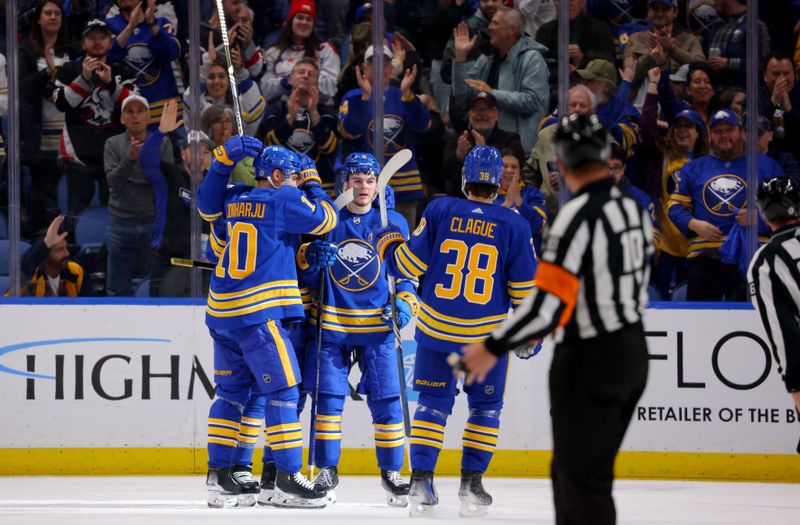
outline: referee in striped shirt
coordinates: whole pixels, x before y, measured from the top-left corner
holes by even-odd
[[[757,196],[760,213],[773,233],[769,241],[756,252],[748,271],[748,279],[751,301],[759,314],[770,342],[775,360],[787,390],[793,398],[798,411],[800,413],[800,267],[800,180],[792,177],[775,177],[761,184]],[[796,450],[800,454],[800,441]]]
[[[550,371],[550,389],[553,442],[552,476],[557,524],[613,524],[617,520],[612,494],[614,460],[648,377],[648,353],[641,319],[647,299],[652,230],[647,212],[632,198],[622,193],[615,185],[607,165],[611,138],[595,116],[571,115],[562,119],[554,139],[555,154],[566,185],[575,196],[562,208],[550,230],[536,276],[536,289],[502,326],[483,343],[465,346],[462,364],[467,372],[466,382],[481,381],[499,356],[535,341],[556,330],[557,343]]]

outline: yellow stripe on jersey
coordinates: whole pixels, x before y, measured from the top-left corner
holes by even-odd
[[[295,299],[278,299],[264,302],[247,307],[228,311],[217,311],[207,307],[206,312],[209,316],[223,318],[240,316],[256,312],[264,309],[276,307],[290,306],[297,305],[302,306],[302,302],[299,298]]]
[[[427,266],[416,258],[406,244],[402,242],[394,253],[394,260],[400,271],[407,279],[416,279],[427,271]],[[416,264],[418,260],[420,264]]]
[[[207,303],[208,307],[215,310],[229,310],[249,306],[266,300],[278,298],[296,299],[298,303],[302,303],[299,291],[295,286],[277,286],[272,290],[259,293],[241,299],[221,300],[216,300],[210,293]]]
[[[209,291],[209,295],[215,299],[220,301],[229,299],[233,299],[242,297],[268,289],[281,286],[291,286],[298,287],[297,279],[289,280],[280,280],[267,282],[244,290],[226,293],[216,293],[213,289]]]
[[[294,387],[298,382],[295,377],[291,360],[282,336],[274,320],[269,320],[266,325],[275,342],[277,350],[287,383],[287,387]]]
[[[325,211],[325,217],[322,223],[316,228],[309,233],[312,235],[322,235],[334,229],[338,222],[338,216],[331,204],[326,201],[320,201],[319,203]]]
[[[202,212],[201,210],[197,210],[202,219],[206,220],[208,222],[214,222],[214,221],[222,216],[222,212],[212,213],[207,214]]]

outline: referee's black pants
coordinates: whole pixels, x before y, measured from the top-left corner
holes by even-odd
[[[642,324],[638,323],[614,332],[586,340],[565,342],[556,346],[550,370],[550,389],[553,442],[553,457],[551,468],[557,525],[603,525],[616,523],[616,513],[612,494],[613,470],[615,459],[637,403],[645,387],[648,369],[648,354]]]

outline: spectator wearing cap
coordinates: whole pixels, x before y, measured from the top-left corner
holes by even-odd
[[[744,153],[745,136],[740,118],[735,112],[726,109],[717,111],[712,117],[710,123],[710,154],[695,159],[683,166],[677,186],[671,197],[669,216],[673,223],[689,239],[687,258],[688,269],[687,286],[687,301],[707,301],[736,300],[742,297],[744,280],[736,265],[726,263],[721,260],[720,248],[727,238],[734,224],[738,222],[743,227],[747,226],[748,215],[743,209],[746,203],[747,193],[746,157]],[[774,160],[763,154],[758,155],[758,180],[762,182],[776,176],[784,176],[781,168]],[[759,241],[764,242],[769,232],[763,221],[759,221]]]
[[[180,57],[181,50],[174,25],[165,18],[155,16],[155,1],[127,0],[115,0],[120,12],[107,20],[110,30],[115,35],[109,57],[110,63],[123,63],[134,73],[134,80],[140,94],[147,99],[150,106],[150,118],[149,125],[154,129],[158,126],[159,118],[165,104],[172,99],[179,98],[179,79],[171,63]]]
[[[772,121],[775,139],[772,145],[773,151],[790,152],[800,161],[800,155],[797,148],[797,142],[800,135],[800,85],[790,57],[786,53],[775,51],[767,60],[759,96],[759,113]]]
[[[290,76],[295,63],[304,57],[315,59],[319,67],[319,79],[320,103],[329,105],[333,104],[340,67],[340,59],[334,47],[327,41],[320,42],[315,35],[316,5],[312,0],[292,0],[286,23],[275,44],[268,48],[264,53],[266,67],[260,83],[262,93],[268,102],[277,97],[291,94]]]
[[[109,221],[106,234],[106,245],[108,252],[108,266],[106,278],[106,293],[110,296],[129,296],[133,294],[132,279],[136,276],[143,277],[149,274],[150,251],[154,241],[153,233],[156,222],[155,197],[153,184],[145,173],[141,161],[141,150],[147,138],[150,111],[147,100],[140,95],[132,94],[123,101],[121,121],[126,131],[106,140],[104,151],[104,163],[110,191],[109,208]],[[161,136],[156,157],[161,163],[173,163],[172,145]],[[177,106],[170,104],[171,109],[177,112]]]
[[[706,49],[709,64],[716,73],[718,86],[722,89],[733,86],[745,89],[747,68],[746,51],[746,42],[749,34],[753,37],[755,32],[748,30],[746,22],[746,0],[714,0],[715,6],[720,17],[713,26],[709,28]],[[769,30],[763,22],[758,21],[758,54],[760,58],[759,66],[763,66],[770,53],[770,35]]]
[[[482,55],[472,62],[468,60],[469,52],[476,45],[477,37],[470,37],[466,24],[462,23],[454,29],[455,59],[453,66],[453,84],[454,108],[466,108],[470,99],[478,90],[494,95],[500,111],[498,122],[500,129],[518,134],[524,151],[529,151],[537,141],[538,123],[547,113],[548,105],[547,95],[548,69],[542,54],[547,51],[543,46],[523,33],[522,18],[518,10],[500,7],[495,14],[490,25],[491,44],[494,50],[492,56]]]
[[[177,119],[177,104],[170,101],[163,112],[158,129],[149,134],[140,151],[140,164],[154,190],[155,218],[151,246],[150,297],[187,297],[190,291],[190,270],[169,264],[172,257],[191,258],[192,179],[196,178],[199,185],[210,165],[214,143],[203,131],[191,131],[182,138],[179,143],[182,163],[178,164],[162,161],[159,152],[166,136],[178,129],[183,123]],[[204,220],[202,237],[207,238],[209,233],[208,224]],[[196,165],[193,153],[193,145],[197,148]]]
[[[108,201],[108,188],[104,168],[104,161],[100,144],[104,144],[108,138],[120,132],[120,104],[132,93],[133,83],[128,79],[125,68],[119,64],[110,65],[107,59],[112,46],[111,31],[106,23],[98,19],[88,21],[82,35],[81,44],[84,54],[83,58],[63,64],[57,74],[53,99],[57,109],[65,113],[65,125],[61,135],[59,150],[59,159],[65,166],[68,194],[68,214],[76,215],[90,204],[95,191],[95,182],[99,183],[99,201],[105,205]]]
[[[275,99],[268,106],[266,115],[256,135],[263,140],[266,145],[279,145],[307,155],[315,162],[325,190],[332,194],[335,178],[334,165],[338,142],[336,133],[337,115],[333,108],[319,103],[319,75],[318,62],[312,58],[304,57],[295,63],[290,78],[292,89],[290,93]]]
[[[528,183],[540,188],[545,197],[547,206],[551,215],[555,216],[559,209],[559,180],[560,176],[555,165],[555,153],[552,147],[552,140],[559,124],[558,107],[540,124],[538,140],[525,163],[523,170],[523,179]],[[597,108],[597,97],[588,87],[579,83],[568,91],[568,115],[575,114],[596,114]]]
[[[632,56],[636,61],[636,71],[633,81],[633,89],[638,90],[647,77],[647,71],[657,66],[667,70],[671,73],[676,73],[679,67],[692,62],[705,60],[701,44],[697,37],[680,26],[676,21],[678,14],[677,0],[648,0],[648,21],[650,25],[648,29],[632,34],[625,48],[624,57]]]
[[[607,24],[584,13],[586,0],[563,0],[569,2],[569,41],[570,73],[584,66],[589,54],[594,58],[602,58],[612,63],[616,60],[617,53],[613,33]],[[553,109],[558,103],[558,20],[553,20],[542,25],[536,35],[536,41],[544,45],[547,49],[544,55],[549,71],[549,80],[550,92],[549,109]],[[557,8],[560,1],[556,1]]]
[[[669,297],[675,285],[686,281],[686,258],[688,250],[688,242],[683,232],[676,227],[669,216],[670,199],[681,179],[681,171],[685,163],[708,154],[708,127],[698,113],[690,109],[682,110],[670,125],[658,121],[659,105],[657,85],[661,75],[660,68],[653,68],[649,73],[650,79],[641,115],[641,145],[637,153],[637,165],[643,174],[644,188],[655,203],[655,221],[659,228],[654,231],[654,243],[658,251],[653,262],[651,281],[659,290],[663,297]]]
[[[406,69],[399,88],[390,86],[389,82],[393,73],[391,65],[392,51],[384,44],[381,57],[374,56],[373,45],[366,49],[362,66],[356,69],[356,76],[360,87],[345,94],[339,108],[338,129],[343,141],[342,156],[358,151],[371,151],[373,147],[373,120],[372,99],[378,87],[372,85],[373,72],[372,65],[375,59],[384,59],[382,90],[384,98],[383,130],[384,134],[383,149],[386,162],[400,150],[407,148],[414,152],[415,148],[410,132],[423,132],[430,126],[430,116],[426,107],[411,89],[417,74],[417,66]],[[390,184],[395,192],[396,200],[395,210],[405,217],[410,226],[416,225],[418,206],[423,197],[423,188],[415,154],[390,180]]]
[[[639,140],[638,132],[639,113],[636,109],[628,100],[633,78],[635,74],[635,61],[629,56],[625,62],[625,67],[622,72],[622,81],[617,85],[617,70],[611,62],[603,59],[595,59],[588,63],[585,68],[576,71],[581,83],[590,89],[594,94],[597,100],[597,115],[601,122],[609,131],[613,139],[623,147],[630,157]]]
[[[633,185],[629,179],[625,175],[626,168],[629,157],[623,148],[618,143],[612,143],[608,164],[609,173],[619,188],[641,205],[643,209],[647,211],[655,226],[656,225],[654,212],[655,210],[654,205],[649,195],[641,189]]]
[[[467,114],[468,120],[468,129],[457,135],[453,135],[448,139],[445,149],[442,169],[442,173],[445,183],[445,191],[449,196],[464,197],[461,188],[462,169],[464,159],[471,148],[477,145],[486,145],[494,147],[501,151],[507,149],[514,149],[523,152],[519,136],[515,133],[502,130],[498,127],[499,107],[493,95],[481,91],[473,95]]]
[[[255,134],[264,115],[266,107],[266,103],[256,82],[252,80],[241,58],[239,49],[231,49],[231,58],[238,89],[238,99],[244,132],[249,135]],[[228,72],[224,56],[217,54],[215,49],[210,46],[210,51],[203,54],[203,63],[201,69],[201,76],[206,80],[201,87],[200,112],[213,105],[218,104],[232,105],[233,101]],[[185,108],[191,108],[191,90],[189,86],[183,94],[183,103]]]

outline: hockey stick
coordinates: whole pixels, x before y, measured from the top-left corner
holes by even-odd
[[[325,278],[328,270],[324,267],[320,273],[320,279],[317,296],[317,311],[316,316],[317,330],[316,353],[315,388],[310,413],[309,446],[307,458],[309,473],[309,480],[313,480],[314,463],[315,459],[316,425],[315,426],[318,405],[321,359],[322,332],[323,316],[323,304],[325,285]],[[335,199],[334,204],[337,213],[355,199],[355,189],[351,188],[344,191]],[[327,233],[322,236],[323,241],[327,239]]]
[[[244,135],[243,125],[239,100],[238,86],[236,82],[230,51],[230,45],[227,28],[227,23],[224,11],[223,0],[216,0],[216,5],[220,26],[222,40],[226,59],[228,75],[232,98],[234,113],[239,137]]]
[[[172,257],[169,262],[173,265],[190,268],[198,268],[206,270],[213,270],[216,268],[216,264],[208,262],[195,260]]]
[[[400,383],[400,393],[403,416],[404,430],[406,438],[410,438],[410,420],[406,387],[404,360],[402,350],[402,340],[395,305],[396,298],[395,283],[392,277],[388,275],[389,295],[389,300],[391,312],[392,330],[394,335],[395,343],[397,371]],[[386,204],[386,196],[385,189],[392,176],[412,158],[412,152],[408,149],[399,150],[385,165],[378,178],[377,185],[381,223],[382,228],[386,228],[389,224]]]

